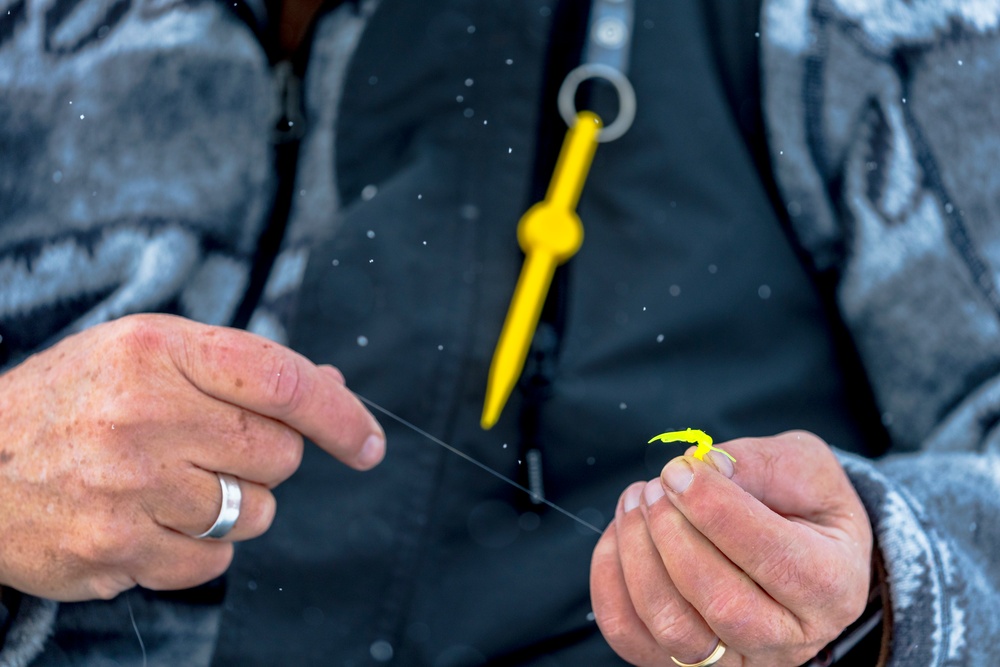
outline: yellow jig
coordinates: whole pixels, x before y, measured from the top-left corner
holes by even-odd
[[[658,435],[649,440],[647,444],[657,441],[661,441],[665,443],[680,441],[695,444],[697,448],[693,456],[700,460],[704,460],[704,456],[711,451],[717,451],[725,455],[734,462],[737,460],[727,452],[719,448],[713,446],[713,438],[701,430],[688,428],[682,431],[676,431],[666,432]]]
[[[520,220],[517,230],[518,241],[525,254],[525,259],[490,368],[481,425],[483,429],[490,429],[496,422],[521,373],[556,267],[566,261],[576,253],[583,241],[583,226],[575,210],[598,143],[598,136],[603,123],[597,115],[587,111],[577,113],[575,124],[567,132],[545,199],[531,207]]]

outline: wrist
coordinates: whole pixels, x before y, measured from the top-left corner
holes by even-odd
[[[861,616],[847,628],[803,667],[830,667],[836,665],[873,665],[877,667],[884,667],[888,662],[891,634],[891,608],[889,597],[888,584],[880,551],[876,543],[873,548],[870,586],[867,606]]]

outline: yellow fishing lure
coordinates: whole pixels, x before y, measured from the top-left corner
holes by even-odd
[[[713,446],[713,438],[701,430],[688,428],[682,431],[674,431],[662,433],[649,440],[647,444],[657,441],[661,441],[665,443],[674,442],[684,442],[695,444],[697,448],[693,456],[700,460],[704,460],[704,456],[712,450],[722,453],[734,462],[737,460],[727,452],[719,448]]]

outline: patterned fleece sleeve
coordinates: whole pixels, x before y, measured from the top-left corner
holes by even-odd
[[[1000,10],[995,3],[820,0],[766,0],[762,14],[762,58],[765,113],[774,168],[792,229],[818,270],[835,278],[839,310],[858,348],[891,441],[890,453],[878,462],[844,455],[842,460],[871,517],[886,568],[893,619],[890,667],[992,664],[997,660],[992,640],[1000,634],[1000,442],[1000,182],[995,166],[1000,158],[1000,98],[992,76],[1000,66]]]

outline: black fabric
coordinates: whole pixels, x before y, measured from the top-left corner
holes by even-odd
[[[13,589],[4,587],[2,590],[2,600],[0,600],[0,647],[4,643],[8,631],[20,605],[21,596],[19,592]]]
[[[610,521],[618,495],[632,480],[653,478],[679,448],[645,443],[653,433],[690,426],[705,429],[718,440],[806,427],[843,449],[866,450],[865,422],[848,397],[855,390],[841,370],[824,304],[783,231],[729,98],[709,22],[698,0],[638,2],[631,76],[639,99],[635,125],[624,138],[600,147],[579,206],[587,237],[568,274],[560,349],[537,423],[547,497],[600,527]],[[521,261],[513,229],[530,201],[549,19],[535,0],[436,0],[418,3],[384,0],[354,55],[341,111],[337,166],[346,209],[334,239],[311,252],[294,344],[314,360],[338,364],[355,390],[512,478],[521,475],[519,419],[524,397],[515,392],[493,431],[478,428],[488,367]],[[388,660],[405,665],[619,665],[589,615],[588,568],[597,535],[555,512],[532,506],[524,494],[385,417],[390,455],[375,472],[353,473],[311,446],[297,475],[276,491],[280,510],[267,536],[240,546],[230,575],[216,664],[370,665]],[[359,196],[369,183],[379,188],[373,199]]]

